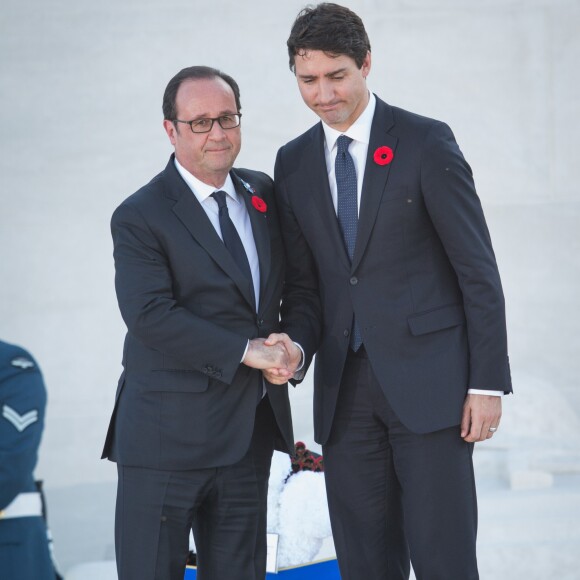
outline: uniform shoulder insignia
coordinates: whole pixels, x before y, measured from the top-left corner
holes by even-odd
[[[28,358],[21,356],[20,356],[11,360],[11,364],[12,366],[20,368],[24,370],[31,368],[35,366],[34,362]]]
[[[21,415],[8,405],[3,405],[2,410],[2,416],[8,421],[20,432],[24,431],[29,426],[38,421],[38,410],[34,409]]]

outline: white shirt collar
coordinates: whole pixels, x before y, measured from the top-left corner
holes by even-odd
[[[175,156],[174,162],[177,170],[196,197],[201,204],[208,199],[214,191],[218,190],[225,191],[234,201],[239,202],[238,196],[229,172],[224,183],[220,188],[217,188],[212,185],[206,184],[197,178],[181,165]]]
[[[330,152],[336,145],[337,138],[341,135],[345,135],[356,141],[362,142],[368,146],[370,139],[370,135],[376,104],[376,99],[373,93],[369,91],[369,100],[365,109],[355,122],[344,132],[340,132],[333,128],[322,122],[327,147]]]

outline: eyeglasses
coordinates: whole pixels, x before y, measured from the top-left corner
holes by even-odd
[[[214,118],[202,118],[189,121],[185,121],[176,119],[173,120],[174,123],[183,123],[189,125],[193,133],[206,133],[212,130],[214,122],[217,121],[222,129],[226,130],[235,128],[239,126],[242,114],[240,112],[235,114],[229,114]]]

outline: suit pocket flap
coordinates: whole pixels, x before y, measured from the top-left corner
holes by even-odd
[[[152,372],[151,383],[145,387],[145,390],[152,391],[177,392],[185,392],[198,393],[205,392],[208,388],[210,378],[196,371],[170,370],[156,370]]]
[[[433,332],[465,323],[465,314],[462,306],[458,305],[451,305],[426,312],[413,315],[408,318],[408,322],[411,333],[416,336]]]

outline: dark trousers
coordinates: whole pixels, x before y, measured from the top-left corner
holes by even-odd
[[[166,471],[119,465],[115,533],[117,567],[119,580],[183,580],[188,549],[189,530],[193,529],[197,552],[197,580],[263,580],[265,576],[266,558],[266,516],[268,479],[276,429],[276,424],[268,398],[264,397],[258,406],[251,446],[244,458],[235,464],[223,467],[182,471]]]
[[[459,426],[421,435],[410,432],[398,419],[389,404],[363,351],[361,355],[349,354],[341,383],[337,407],[330,438],[324,447],[325,473],[332,528],[342,580],[394,580],[407,579],[409,575],[409,554],[418,580],[478,580],[475,546],[477,526],[477,508],[472,460],[473,445],[462,441]]]

